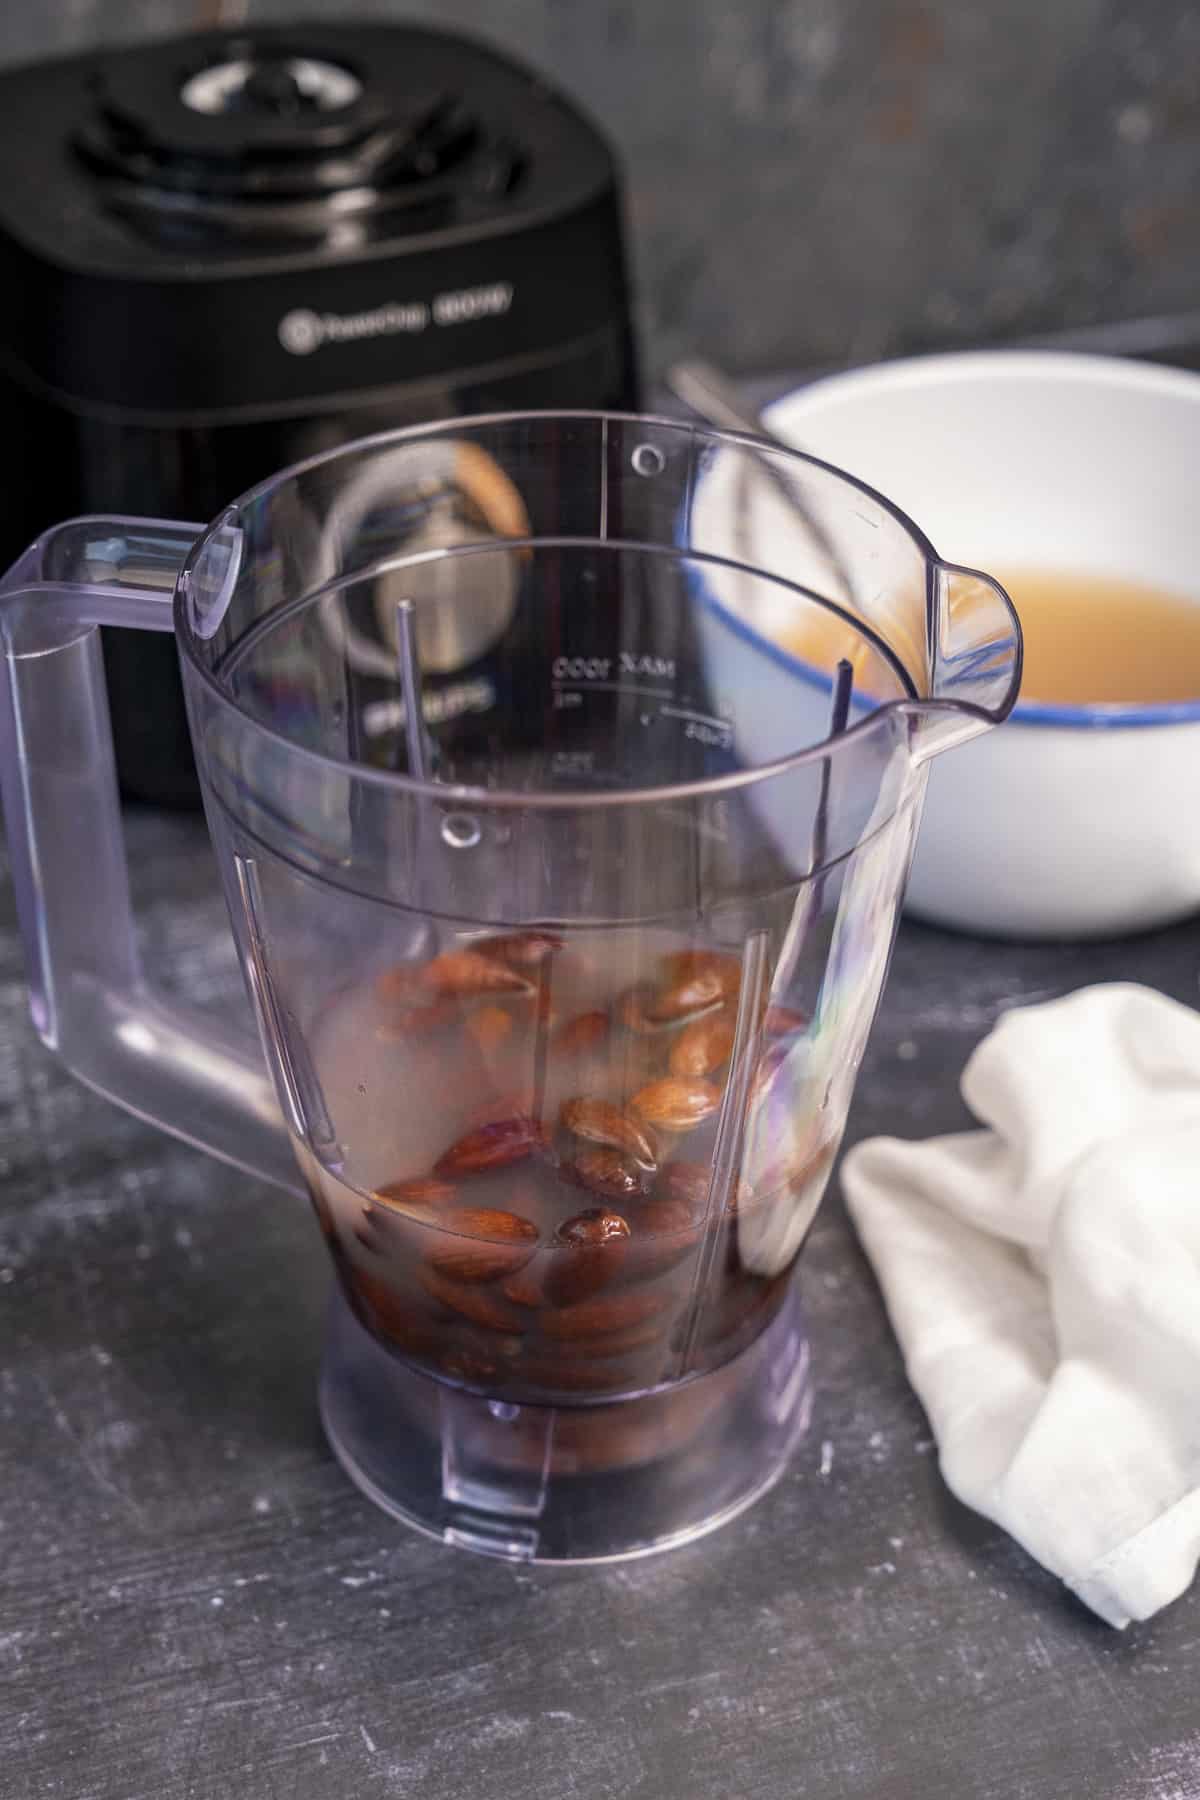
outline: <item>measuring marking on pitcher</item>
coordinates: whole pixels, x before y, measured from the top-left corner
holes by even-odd
[[[568,680],[599,684],[608,681],[614,670],[620,675],[646,676],[673,681],[677,678],[675,658],[621,650],[615,657],[607,656],[559,656],[553,661],[552,674],[555,681]]]

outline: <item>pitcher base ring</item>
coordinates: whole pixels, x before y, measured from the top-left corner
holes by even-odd
[[[336,1287],[331,1302],[320,1386],[320,1415],[333,1452],[355,1484],[384,1511],[441,1542],[511,1561],[558,1563],[602,1562],[646,1555],[692,1541],[735,1517],[775,1484],[808,1424],[811,1408],[809,1353],[795,1289],[764,1333],[727,1365],[682,1386],[588,1407],[516,1406],[479,1398],[421,1374],[389,1353],[362,1327]]]

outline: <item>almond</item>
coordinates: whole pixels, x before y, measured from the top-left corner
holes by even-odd
[[[699,1077],[669,1076],[645,1085],[633,1097],[631,1104],[640,1117],[653,1126],[661,1126],[674,1131],[687,1131],[710,1117],[720,1107],[721,1091],[711,1083]]]
[[[645,1188],[646,1174],[636,1163],[611,1146],[594,1146],[584,1150],[573,1160],[563,1164],[561,1171],[564,1178],[610,1199],[625,1200],[641,1197]]]
[[[655,1279],[684,1260],[697,1249],[703,1234],[702,1218],[687,1202],[677,1199],[651,1199],[638,1209],[634,1221],[634,1233],[622,1274],[627,1282]]]
[[[485,1329],[503,1333],[518,1334],[528,1328],[518,1310],[479,1286],[452,1280],[431,1266],[419,1270],[419,1280],[426,1293],[439,1304]]]
[[[391,1043],[415,1036],[426,1036],[460,1018],[460,1009],[453,998],[425,998],[389,1007],[387,1017],[376,1026],[374,1037],[381,1043]]]
[[[537,970],[547,958],[563,949],[565,940],[554,934],[537,930],[531,930],[501,935],[475,941],[471,947],[476,952],[491,959],[497,960],[519,970]]]
[[[674,1022],[688,1017],[720,1003],[724,997],[719,976],[711,971],[698,974],[659,990],[646,1006],[647,1017],[654,1023]]]
[[[554,1309],[549,1309],[538,1315],[538,1322],[545,1335],[558,1340],[568,1340],[597,1337],[642,1326],[666,1307],[666,1298],[656,1291],[639,1288],[589,1299]]]
[[[701,977],[716,977],[723,997],[730,998],[739,993],[741,982],[741,963],[737,957],[729,953],[703,949],[691,949],[667,953],[660,961],[661,985],[670,986]]]
[[[496,1208],[460,1206],[442,1213],[448,1241],[439,1244],[429,1257],[430,1267],[455,1281],[485,1283],[515,1272],[530,1260],[536,1248],[539,1235],[537,1226],[519,1214]]]
[[[480,1125],[455,1141],[434,1165],[434,1176],[448,1180],[489,1172],[521,1161],[546,1144],[546,1129],[536,1120],[527,1115],[519,1114]]]
[[[439,995],[465,998],[500,992],[530,992],[531,985],[526,977],[496,960],[471,949],[443,952],[423,967],[420,973],[421,986]]]
[[[707,1204],[712,1171],[708,1165],[684,1161],[672,1161],[664,1164],[660,1170],[655,1192],[657,1197],[685,1203],[693,1213],[703,1212]]]
[[[674,1042],[669,1060],[671,1074],[681,1076],[703,1076],[714,1072],[726,1062],[732,1050],[734,1039],[734,1022],[728,1010],[724,1008],[719,1012],[708,1014],[689,1023]]]
[[[593,1207],[563,1221],[556,1230],[543,1284],[547,1298],[557,1306],[578,1301],[596,1292],[616,1277],[624,1260],[630,1237],[630,1227],[624,1217],[608,1208]]]
[[[545,1271],[544,1260],[538,1264],[529,1264],[503,1282],[501,1290],[505,1297],[516,1305],[534,1309],[544,1306],[546,1302],[543,1282]]]
[[[380,1186],[371,1192],[371,1201],[387,1209],[408,1213],[419,1213],[439,1210],[457,1198],[457,1190],[450,1182],[430,1176],[394,1181]]]
[[[610,1029],[609,1015],[600,1009],[581,1013],[566,1022],[556,1034],[553,1048],[557,1055],[573,1055],[596,1047],[604,1041]]]
[[[663,1021],[651,1018],[648,1009],[655,999],[654,990],[647,984],[640,984],[625,990],[619,995],[615,1004],[615,1012],[618,1023],[638,1036],[659,1033],[664,1029]]]
[[[423,1319],[411,1303],[407,1303],[377,1276],[356,1269],[348,1277],[352,1298],[367,1324],[398,1347],[414,1355],[428,1357],[436,1355],[444,1346],[444,1335],[429,1319]]]
[[[636,1386],[636,1380],[628,1366],[605,1361],[568,1362],[556,1357],[532,1358],[527,1356],[513,1373],[527,1386],[552,1392],[585,1393],[611,1392]]]
[[[619,1149],[653,1172],[656,1165],[655,1150],[644,1128],[624,1111],[606,1100],[581,1095],[565,1101],[560,1112],[560,1124],[569,1132],[592,1143]]]
[[[662,981],[648,1008],[648,1016],[655,1021],[681,1019],[720,1001],[733,998],[739,992],[741,977],[740,963],[732,956],[710,951],[692,950],[668,954],[661,962]]]
[[[500,1006],[488,1004],[470,1013],[465,1022],[466,1029],[485,1054],[499,1049],[511,1036],[514,1028],[514,1018]]]

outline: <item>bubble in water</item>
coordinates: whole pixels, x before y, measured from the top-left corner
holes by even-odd
[[[441,835],[447,846],[456,849],[465,849],[475,847],[480,841],[482,833],[478,820],[474,816],[463,813],[449,813],[444,818],[441,825]]]
[[[520,1409],[515,1403],[494,1400],[488,1402],[488,1409],[492,1416],[504,1422],[510,1422],[518,1416]]]
[[[665,466],[665,458],[663,452],[657,446],[643,442],[634,449],[631,460],[634,471],[641,476],[650,477],[660,474]]]

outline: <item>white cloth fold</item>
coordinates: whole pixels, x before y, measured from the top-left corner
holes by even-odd
[[[911,1380],[929,1415],[946,1483],[962,1501],[996,1521],[1103,1618],[1119,1627],[1151,1615],[1187,1588],[1200,1556],[1200,1015],[1147,989],[1116,983],[1006,1014],[968,1060],[961,1092],[985,1129],[918,1143],[879,1138],[858,1145],[844,1160],[842,1178],[849,1209],[880,1282]]]

